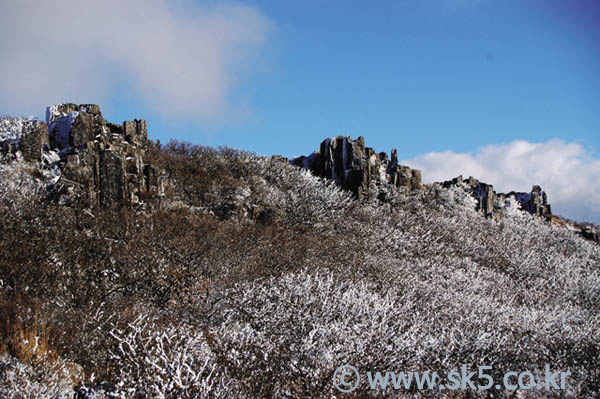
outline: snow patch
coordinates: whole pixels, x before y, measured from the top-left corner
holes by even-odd
[[[46,124],[50,126],[50,122],[65,116],[67,115],[66,113],[59,111],[59,107],[65,104],[61,103],[58,103],[50,106],[46,108]]]

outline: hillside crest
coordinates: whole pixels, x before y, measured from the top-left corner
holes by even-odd
[[[114,208],[143,206],[147,204],[160,203],[171,183],[167,171],[152,164],[146,155],[151,146],[157,145],[148,139],[148,121],[136,119],[118,124],[104,120],[99,105],[65,103],[49,106],[46,111],[46,121],[14,119],[12,131],[0,136],[0,150],[5,153],[20,152],[25,161],[38,163],[53,176],[49,185],[57,193],[77,190],[84,192],[88,205]],[[421,171],[398,163],[398,150],[392,149],[389,158],[386,152],[378,152],[365,145],[365,139],[361,136],[353,140],[348,136],[336,136],[322,141],[318,149],[311,154],[289,160],[290,164],[308,170],[316,176],[334,181],[337,186],[352,193],[358,201],[378,200],[384,202],[388,200],[389,190],[423,190],[429,185],[423,184]],[[460,187],[470,194],[482,215],[489,218],[500,218],[517,203],[519,209],[571,229],[587,239],[600,243],[600,231],[593,226],[571,222],[553,215],[547,195],[539,185],[533,185],[531,192],[497,193],[491,184],[481,182],[472,176],[467,179],[460,176],[450,180],[432,184],[440,188]],[[283,157],[274,156],[275,159],[289,161]]]

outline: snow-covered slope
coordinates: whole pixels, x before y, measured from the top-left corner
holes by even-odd
[[[564,391],[494,389],[496,397],[594,397],[600,388],[600,246],[579,237],[573,231],[517,209],[517,200],[509,198],[501,218],[486,218],[478,211],[466,185],[430,185],[416,191],[407,187],[382,187],[385,201],[376,198],[361,203],[330,181],[283,162],[237,151],[173,144],[145,155],[168,171],[175,184],[161,208],[140,212],[83,207],[74,201],[66,207],[44,197],[24,163],[0,169],[0,314],[15,314],[23,330],[39,333],[41,324],[49,326],[49,346],[57,347],[58,362],[73,362],[86,371],[84,392],[112,392],[113,397],[169,398],[342,397],[331,381],[337,367],[352,364],[364,375],[368,371],[436,371],[442,375],[465,364],[472,370],[489,365],[495,382],[508,370],[542,375],[547,363],[552,369],[571,372]],[[367,382],[346,397],[439,397],[439,391],[371,391]],[[23,363],[25,355],[17,350],[18,337],[10,336],[8,350]],[[489,391],[470,390],[469,397],[488,397]],[[45,378],[49,392],[56,380]]]

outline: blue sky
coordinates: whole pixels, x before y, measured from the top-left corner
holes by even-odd
[[[547,184],[550,200],[556,192],[560,211],[569,216],[600,221],[600,189],[595,188],[600,171],[600,5],[594,0],[430,0],[366,1],[260,0],[241,2],[147,0],[86,5],[70,0],[51,6],[25,0],[8,0],[3,14],[0,47],[7,56],[0,66],[0,84],[7,89],[0,96],[1,113],[43,113],[43,104],[65,101],[99,103],[107,120],[116,121],[137,118],[148,119],[150,136],[163,142],[174,139],[212,146],[222,145],[249,150],[262,155],[282,154],[289,157],[312,152],[324,138],[336,135],[365,136],[367,145],[384,152],[397,147],[401,160],[424,169],[425,181],[460,173],[500,179],[490,182],[503,189],[528,190],[533,183]],[[582,207],[574,202],[584,195],[593,197]],[[575,174],[584,176],[576,185],[567,181]],[[115,6],[125,18],[115,16]]]
[[[250,115],[209,125],[157,119],[140,107],[125,105],[136,101],[132,98],[110,113],[118,120],[140,114],[151,121],[152,135],[163,141],[174,138],[210,145],[224,145],[251,150],[266,155],[280,153],[289,156],[311,152],[324,137],[341,134],[364,135],[369,145],[382,150],[397,146],[401,157],[408,158],[430,151],[475,151],[481,146],[519,139],[545,141],[554,138],[577,141],[597,151],[600,140],[600,6],[592,2],[536,1],[485,1],[467,0],[364,2],[330,1],[262,1],[248,2],[274,23],[269,38],[253,75],[230,93],[231,101],[249,107]]]

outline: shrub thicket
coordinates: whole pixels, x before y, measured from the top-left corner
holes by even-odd
[[[213,149],[172,142],[165,147],[155,146],[147,155],[153,163],[167,169],[174,183],[161,207],[145,211],[88,209],[77,201],[48,201],[43,188],[20,161],[0,162],[0,346],[12,367],[0,368],[4,392],[48,392],[48,397],[82,380],[81,392],[97,389],[123,397],[334,397],[332,374],[339,365],[350,363],[362,370],[435,371],[441,374],[467,364],[474,370],[479,365],[493,365],[495,380],[508,370],[542,372],[545,364],[573,374],[567,384],[567,396],[591,396],[600,390],[600,267],[600,249],[563,228],[553,226],[522,212],[511,213],[500,221],[486,220],[474,211],[473,201],[460,187],[448,189],[432,186],[420,191],[389,190],[386,202],[358,203],[331,183],[284,163],[229,149]],[[390,396],[390,392],[369,391],[364,383],[349,397]],[[402,396],[439,396],[439,392],[398,392]],[[458,391],[457,395],[486,396],[488,392]],[[553,393],[533,391],[524,395],[546,397]],[[495,395],[510,396],[513,392],[496,390]],[[8,377],[8,373],[21,373],[19,378]],[[36,378],[28,389],[24,381]]]

